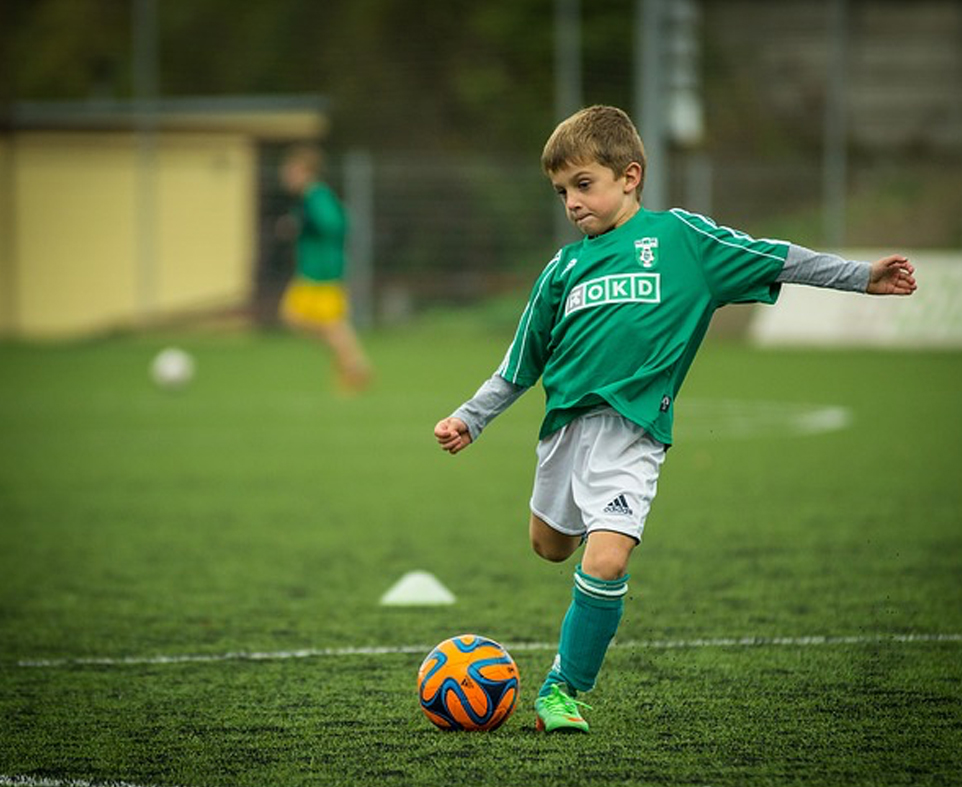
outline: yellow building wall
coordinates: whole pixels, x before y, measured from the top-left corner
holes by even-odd
[[[12,174],[13,227],[10,258],[0,269],[0,285],[11,281],[12,295],[0,299],[0,330],[27,338],[81,335],[140,323],[175,312],[243,303],[250,286],[255,222],[255,153],[252,142],[237,134],[158,134],[147,148],[131,133],[26,132],[13,135],[7,155]]]
[[[16,136],[14,143],[14,191],[16,226],[14,242],[16,333],[27,336],[81,333],[132,321],[136,313],[135,302],[134,171],[131,138],[118,139],[100,135],[44,133]]]
[[[156,228],[158,276],[155,305],[162,312],[244,302],[251,288],[255,236],[256,186],[256,161],[254,147],[239,137],[203,135],[177,135],[164,139],[158,150],[157,185],[158,224]]]
[[[0,336],[11,333],[14,326],[15,318],[14,310],[15,306],[14,291],[15,284],[13,262],[14,223],[13,216],[13,194],[11,144],[9,137],[0,135]]]

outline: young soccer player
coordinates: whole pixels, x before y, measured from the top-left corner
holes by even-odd
[[[284,293],[281,303],[281,318],[290,326],[320,339],[332,351],[341,384],[348,390],[356,391],[364,388],[370,380],[371,370],[349,318],[349,301],[343,282],[345,264],[346,214],[334,192],[320,180],[321,153],[314,147],[297,146],[288,152],[283,162],[280,175],[282,183],[291,194],[300,197],[297,216],[293,220],[296,233],[296,274]]]
[[[476,440],[487,424],[541,378],[546,398],[546,412],[540,432],[529,528],[532,549],[545,560],[563,562],[584,543],[583,557],[574,570],[573,599],[561,623],[558,652],[535,701],[539,730],[588,732],[576,695],[592,689],[621,617],[631,552],[639,542],[672,434],[674,403],[715,309],[733,302],[775,303],[782,283],[797,283],[882,295],[910,295],[916,288],[913,267],[904,256],[893,255],[871,263],[849,261],[782,241],[754,239],[682,209],[654,213],[640,206],[646,163],[642,141],[628,115],[615,107],[595,106],[584,109],[559,124],[546,143],[541,162],[571,221],[586,237],[560,250],[539,275],[503,363],[470,400],[436,425],[434,433],[442,449],[455,455]]]

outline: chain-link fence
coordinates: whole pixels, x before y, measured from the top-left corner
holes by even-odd
[[[2,305],[28,265],[17,181],[14,109],[25,102],[69,100],[87,106],[99,101],[133,108],[192,95],[191,109],[229,96],[258,95],[277,101],[297,93],[325,96],[332,131],[322,139],[328,154],[328,182],[347,204],[352,220],[352,278],[358,314],[364,321],[397,319],[426,305],[464,303],[527,286],[561,243],[574,237],[538,165],[540,147],[556,120],[553,0],[508,5],[426,1],[418,20],[385,0],[371,0],[369,14],[352,2],[291,0],[236,10],[227,0],[172,4],[149,0],[109,3],[98,0],[12,0],[0,23],[0,297]],[[704,138],[687,149],[669,140],[661,163],[668,171],[666,204],[685,206],[755,235],[784,237],[814,247],[962,248],[962,7],[957,0],[783,0],[701,0],[697,32]],[[581,23],[577,53],[582,103],[618,103],[635,113],[632,22],[642,4],[636,0],[604,0],[564,4]],[[278,294],[292,271],[292,250],[276,235],[276,221],[289,207],[276,179],[282,144],[268,136],[256,138],[251,273],[254,315],[259,323],[273,322]],[[230,15],[236,36],[215,38],[211,32]],[[844,123],[826,132],[833,102]],[[90,35],[80,34],[83,19],[93,20]]]

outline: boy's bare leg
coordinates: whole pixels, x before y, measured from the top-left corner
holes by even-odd
[[[610,531],[596,531],[589,534],[582,562],[582,569],[586,574],[605,580],[614,580],[626,576],[630,555],[637,543],[635,539],[621,533]]]
[[[340,379],[349,389],[358,391],[366,387],[372,376],[371,367],[362,349],[358,338],[351,324],[345,320],[323,325],[308,321],[304,321],[290,314],[283,314],[283,318],[288,327],[321,340],[332,352]]]
[[[611,531],[595,531],[589,535],[582,561],[582,570],[589,575],[606,580],[612,580],[625,576],[630,555],[637,543],[634,539],[623,534]],[[562,562],[572,555],[581,544],[581,538],[560,533],[534,514],[531,514],[529,529],[532,548],[540,557],[553,562]]]
[[[350,388],[354,390],[361,390],[370,382],[371,374],[371,367],[364,354],[357,336],[351,324],[345,320],[324,325],[316,326],[315,331],[331,349],[335,357],[335,361],[343,382]]]
[[[563,534],[553,528],[532,512],[529,524],[529,532],[531,545],[536,554],[548,561],[555,562],[562,562],[572,555],[581,544],[581,538],[577,536],[571,536]]]

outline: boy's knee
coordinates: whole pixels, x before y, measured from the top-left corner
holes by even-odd
[[[626,535],[610,532],[599,532],[593,534],[589,537],[582,563],[582,570],[589,575],[596,578],[606,580],[616,580],[626,575],[631,553],[636,544],[635,540]]]
[[[619,579],[627,573],[628,560],[613,556],[607,555],[592,561],[584,560],[582,566],[582,570],[589,575],[598,579],[609,581]]]
[[[551,562],[562,562],[572,555],[580,544],[580,538],[573,536],[568,536],[558,532],[534,515],[532,515],[530,526],[530,540],[533,551],[540,557]]]
[[[563,562],[572,554],[573,550],[569,549],[564,546],[539,540],[532,539],[531,545],[535,553],[540,557],[551,562]]]

